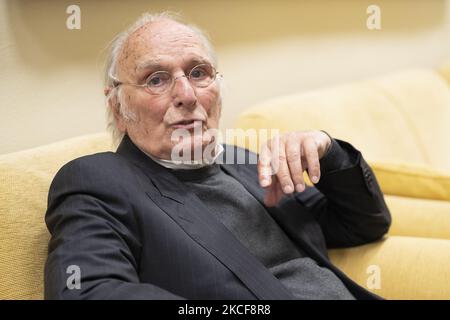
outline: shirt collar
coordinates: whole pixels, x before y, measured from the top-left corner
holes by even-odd
[[[215,163],[218,158],[224,151],[224,147],[220,144],[216,144],[215,149],[214,157],[210,159],[206,159],[186,162],[180,161],[176,161],[164,159],[157,158],[147,153],[141,149],[141,151],[154,161],[160,165],[166,168],[171,169],[198,169]]]

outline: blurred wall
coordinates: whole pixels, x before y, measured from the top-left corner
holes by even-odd
[[[113,36],[129,24],[143,11],[158,11],[166,9],[180,12],[188,21],[196,24],[208,32],[218,52],[220,70],[225,76],[226,88],[221,128],[232,127],[237,115],[248,106],[270,97],[361,79],[410,67],[436,67],[450,57],[450,0],[383,0],[375,1],[353,0],[308,0],[301,1],[287,0],[233,1],[229,0],[151,1],[100,1],[54,1],[0,0],[0,154],[40,145],[74,136],[105,130],[105,110],[102,92],[102,73],[104,49]],[[81,30],[67,30],[66,25],[66,9],[71,3],[81,6]],[[366,29],[367,8],[372,3],[381,7],[382,30],[371,30]]]

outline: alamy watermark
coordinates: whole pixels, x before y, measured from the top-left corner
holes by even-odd
[[[71,275],[67,278],[66,284],[68,289],[71,290],[75,290],[73,289],[80,290],[81,288],[81,270],[79,266],[77,265],[69,265],[66,270],[66,273]]]
[[[258,154],[264,154],[266,158],[271,158],[272,172],[267,174],[275,174],[278,170],[279,149],[275,147],[270,149],[267,142],[271,141],[274,145],[278,145],[278,139],[280,139],[280,129],[225,129],[225,135],[218,129],[210,129],[204,130],[200,123],[193,126],[193,130],[178,128],[173,131],[171,137],[171,141],[175,143],[171,151],[171,161],[179,164],[203,162],[207,162],[214,158],[217,151],[217,145],[223,141],[232,146],[234,145],[244,147],[255,152],[246,156],[245,152],[239,152],[235,154],[234,147],[227,149],[215,162],[223,164],[258,164]]]
[[[366,273],[370,275],[367,279],[366,284],[367,288],[371,290],[377,290],[381,289],[381,270],[380,266],[376,265],[369,265],[366,270]]]
[[[69,5],[66,9],[66,13],[70,15],[66,18],[66,25],[67,29],[72,30],[80,30],[81,28],[81,10],[79,6],[77,5]]]
[[[381,30],[381,9],[378,5],[372,4],[367,7],[366,12],[369,15],[366,21],[366,25],[367,29],[372,30]]]

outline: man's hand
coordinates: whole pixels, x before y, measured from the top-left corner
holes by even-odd
[[[277,204],[284,195],[293,193],[294,191],[301,192],[305,190],[305,183],[303,177],[303,171],[308,169],[309,178],[313,183],[317,183],[320,178],[320,165],[319,161],[327,151],[331,144],[331,139],[327,134],[321,131],[294,131],[270,139],[262,148],[259,159],[258,166],[258,171],[259,181],[262,187],[266,189],[264,201],[267,206],[273,206]]]

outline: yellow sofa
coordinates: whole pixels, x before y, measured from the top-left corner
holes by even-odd
[[[450,93],[448,68],[444,67],[437,71],[425,69],[407,70],[386,76],[309,92],[280,97],[251,107],[239,116],[236,127],[243,129],[277,129],[281,131],[319,129],[327,131],[333,136],[350,142],[361,151],[374,170],[393,216],[393,223],[388,236],[381,242],[355,248],[329,251],[332,261],[360,284],[367,287],[372,264],[380,267],[382,281],[382,288],[371,290],[387,298],[400,299],[450,299]],[[243,145],[250,147],[247,141],[242,141]]]
[[[48,187],[55,173],[63,164],[79,156],[113,149],[108,134],[102,133],[75,138],[28,150],[0,156],[0,299],[41,299],[43,295],[43,269],[49,236],[44,223]],[[443,200],[414,198],[390,194],[387,199],[394,216],[394,223],[389,236],[379,242],[355,248],[329,251],[331,259],[351,277],[359,283],[385,298],[396,299],[450,299],[450,209],[449,202]],[[383,120],[385,111],[389,116],[396,113],[385,109],[384,103],[393,104],[388,98],[379,98],[375,102],[371,100],[376,95],[359,83],[307,94],[304,101],[303,95],[274,100],[260,107],[251,109],[240,117],[238,124],[241,128],[258,127],[262,128],[269,124],[279,124],[284,129],[298,129],[319,128],[327,130],[336,137],[349,140],[369,157],[381,162],[387,159],[376,156],[383,155],[398,165],[412,158],[408,157],[402,160],[400,151],[392,149],[385,150],[378,145],[385,143],[380,137],[371,137],[368,141],[361,139],[360,134],[370,135],[378,133],[369,124]],[[349,128],[350,120],[340,119],[336,126],[328,126],[335,123],[329,105],[337,104],[336,112],[350,112],[347,116],[356,120],[364,120],[367,124]],[[422,77],[423,86],[435,79],[436,91],[443,89],[442,84],[431,71],[413,71],[410,76]],[[428,163],[414,147],[406,145],[399,148],[405,152],[411,151],[420,164],[430,170]],[[379,288],[371,286],[374,274],[373,265],[378,269]],[[409,133],[408,126],[403,123],[390,131]],[[444,98],[438,98],[436,93],[436,97],[430,96],[430,101],[441,107]],[[312,117],[312,121],[294,120],[293,114]],[[324,122],[313,114],[327,111]],[[379,134],[388,134],[389,125],[385,124]],[[374,114],[364,115],[364,109],[374,108]],[[403,136],[397,140],[406,143],[407,139]],[[440,174],[445,168],[433,168]],[[345,134],[353,130],[357,135]],[[434,105],[428,104],[427,110]],[[301,106],[309,107],[304,111]],[[312,105],[315,112],[310,112]],[[272,119],[268,123],[266,117]],[[391,125],[397,124],[392,120]]]

